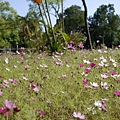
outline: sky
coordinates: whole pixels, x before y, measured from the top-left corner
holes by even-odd
[[[110,4],[114,4],[114,7],[117,14],[120,15],[120,0],[86,0],[86,2],[88,9],[88,16],[93,15],[99,6],[103,4],[108,5],[110,2]],[[11,7],[12,7],[16,10],[19,15],[24,16],[26,15],[29,7],[28,4],[31,3],[26,1],[28,0],[4,0],[9,2]],[[65,0],[64,3],[64,9],[65,9],[71,6],[72,5],[76,5],[81,6],[82,10],[84,10],[83,4],[82,4],[81,0]],[[52,17],[53,24],[55,23],[55,19],[56,18]]]

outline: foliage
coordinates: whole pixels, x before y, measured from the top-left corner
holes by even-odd
[[[70,41],[73,41],[76,47],[78,44],[85,44],[86,41],[86,37],[84,36],[85,35],[79,32],[76,32],[70,35]]]
[[[120,120],[120,115],[118,111],[120,110],[119,104],[120,104],[120,90],[119,86],[120,80],[120,53],[119,49],[102,49],[98,51],[96,50],[90,51],[86,50],[74,51],[67,50],[65,54],[61,53],[55,53],[52,57],[47,55],[46,53],[36,54],[26,54],[25,51],[22,51],[16,55],[10,54],[5,54],[0,56],[0,91],[0,120],[20,120],[22,119],[27,120],[66,120],[76,120],[75,116],[73,116],[74,111],[76,113],[80,112],[81,114],[85,115],[85,119],[90,120]],[[15,106],[19,109],[16,111],[11,108],[10,110],[7,108],[8,113],[2,110],[6,107],[5,100],[12,101],[15,105],[8,106],[11,107]]]
[[[108,47],[112,47],[112,45],[116,45],[115,46],[120,44],[119,38],[120,38],[119,36],[120,32],[119,30],[120,26],[120,17],[116,14],[115,13],[114,5],[112,4],[108,4],[110,5],[101,5],[96,11],[93,16],[92,18],[92,15],[89,19],[90,25],[91,34],[93,42],[95,42],[97,45],[97,40],[100,40],[101,43],[107,45]]]
[[[56,8],[55,9],[54,6],[54,5],[58,5],[58,11],[59,9],[59,2],[61,1],[56,1],[56,2],[44,0],[43,2],[42,0],[42,4],[39,5],[38,3],[37,5],[39,12],[40,17],[41,15],[41,20],[40,20],[43,25],[44,29],[44,33],[42,35],[44,46],[46,46],[49,52],[50,50],[51,54],[56,51],[58,51],[64,47],[63,45],[66,45],[66,43],[68,40],[63,35],[68,36],[67,34],[65,35],[65,33],[63,33],[60,31],[62,28],[63,27],[58,25],[60,24],[57,25],[56,23],[56,26],[53,28],[50,14],[49,7],[48,5],[51,5],[52,7],[52,9],[53,7],[55,11],[55,12],[57,11]],[[57,27],[55,27],[57,26],[61,27],[60,29]],[[55,29],[58,28],[58,30]],[[55,32],[58,31],[60,32]],[[63,42],[65,43],[62,43]]]
[[[64,16],[64,20],[65,32],[68,34],[75,33],[73,32],[77,32],[80,31],[78,32],[82,31],[82,27],[84,26],[84,13],[81,9],[81,7],[76,5],[72,5],[72,6],[66,9],[65,8]]]
[[[20,41],[19,40],[18,30],[16,29],[17,27],[16,20],[17,14],[15,10],[11,7],[10,6],[9,2],[3,1],[1,1],[0,4],[0,22],[1,20],[0,27],[1,25],[0,30],[0,47],[2,47],[2,48],[6,46],[10,46],[14,47],[16,45],[16,41]]]

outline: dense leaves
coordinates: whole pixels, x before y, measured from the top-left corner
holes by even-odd
[[[11,7],[10,6],[9,2],[8,2],[1,0],[0,3],[0,22],[1,20],[0,27],[0,48],[8,47],[15,48],[16,48],[17,43],[19,48],[23,46],[27,48],[33,48],[37,50],[37,51],[46,49],[51,52],[60,51],[65,47],[66,47],[69,42],[70,39],[74,41],[76,43],[86,43],[85,46],[89,46],[89,42],[85,42],[87,36],[88,39],[87,33],[85,28],[84,15],[85,12],[82,10],[80,6],[74,5],[64,10],[63,7],[64,0],[37,0],[27,0],[32,2],[29,3],[29,9],[28,13],[24,16],[19,16],[15,10]],[[116,14],[115,13],[114,5],[112,4],[108,4],[110,5],[101,5],[96,11],[93,16],[90,16],[88,20],[89,21],[89,25],[92,41],[94,48],[100,46],[98,47],[105,45],[109,47],[116,46],[120,45],[120,16]],[[52,26],[51,13],[52,12],[53,14],[56,18],[56,24]],[[73,40],[73,36],[75,36],[74,38]],[[86,19],[87,21],[87,16]]]
[[[16,27],[17,29],[16,17],[17,19],[17,14],[15,10],[11,7],[10,6],[9,2],[2,2],[4,1],[0,2],[0,22],[1,20],[0,25],[0,48],[2,48],[6,46],[15,46],[16,41],[19,41],[18,29],[17,31]]]
[[[120,36],[119,38],[120,34],[120,17],[116,14],[115,13],[114,5],[112,4],[108,4],[110,5],[102,5],[98,8],[94,14],[94,15],[89,18],[90,26],[91,33],[93,42],[95,42],[97,46],[97,40],[100,40],[101,44],[104,44],[109,47],[112,47],[112,45],[116,45],[120,44]]]
[[[70,7],[65,10],[64,15],[64,19],[65,23],[64,21],[65,25],[64,23],[65,28],[65,32],[69,34],[79,31],[81,31],[83,26],[84,26],[84,12],[80,9],[82,8],[76,5],[74,5]]]

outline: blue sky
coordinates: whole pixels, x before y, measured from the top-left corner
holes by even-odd
[[[94,13],[99,6],[103,4],[104,4],[108,5],[109,3],[114,4],[114,6],[116,13],[120,15],[120,0],[86,0],[86,2],[88,9],[88,14],[89,16],[94,14]],[[25,16],[28,10],[28,6],[29,2],[26,1],[28,0],[7,0],[5,1],[9,1],[9,2],[11,6],[12,7],[16,10],[19,15],[24,16]],[[72,5],[77,5],[82,7],[82,9],[84,9],[83,5],[81,1],[82,0],[65,0],[64,5],[64,9],[65,9],[71,6]],[[54,25],[55,20],[54,22],[54,18],[52,18],[53,22]]]

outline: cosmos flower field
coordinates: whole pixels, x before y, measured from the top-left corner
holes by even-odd
[[[71,50],[67,50],[63,53],[56,53],[52,56],[48,56],[46,52],[39,54],[28,54],[23,50],[14,54],[10,53],[2,54],[0,56],[0,120],[75,120],[79,119],[92,120],[120,120],[120,52],[119,48],[114,50],[105,48],[104,49],[92,50],[93,51],[85,50],[77,50],[79,51]]]

